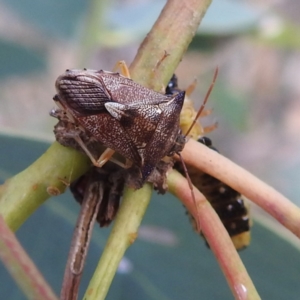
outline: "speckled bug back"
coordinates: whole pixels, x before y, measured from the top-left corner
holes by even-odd
[[[159,161],[164,157],[183,147],[179,122],[179,118],[184,99],[185,93],[181,92],[171,95],[164,95],[144,87],[119,74],[100,70],[67,70],[63,75],[59,76],[55,83],[57,94],[54,99],[58,105],[65,113],[69,119],[105,146],[114,150],[129,160],[140,169],[141,185],[145,182]],[[178,146],[178,140],[182,145]]]

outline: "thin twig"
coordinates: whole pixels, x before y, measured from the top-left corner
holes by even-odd
[[[260,299],[251,279],[248,274],[246,269],[241,260],[227,232],[215,211],[211,206],[211,205],[199,191],[195,186],[193,189],[197,205],[197,207],[195,207],[194,201],[189,190],[189,185],[185,177],[174,170],[168,175],[168,183],[169,191],[181,200],[184,205],[193,216],[194,219],[200,223],[201,229],[204,235],[216,257],[228,283],[236,299]]]
[[[18,241],[14,234],[8,227],[5,223],[3,218],[0,214],[0,257],[3,263],[20,288],[24,293],[28,299],[37,300],[41,299],[48,300],[56,300],[58,299],[53,292],[43,277],[25,251]]]
[[[185,52],[193,38],[198,28],[203,17],[212,0],[187,0],[183,1],[173,0],[168,0],[159,17],[146,37],[140,46],[136,56],[130,67],[130,71],[133,79],[139,83],[155,90],[160,91],[168,82],[174,72],[176,67],[182,59]]]
[[[300,208],[293,203],[277,191],[244,169],[234,163],[225,157],[203,145],[191,139],[185,146],[182,155],[186,164],[193,166],[204,172],[209,174],[230,186],[242,194],[250,200],[254,202],[271,215],[284,226],[300,238]]]
[[[94,225],[103,196],[104,189],[102,181],[94,181],[91,174],[89,181],[85,191],[83,201],[81,205],[81,208],[73,235],[71,246],[69,253],[64,275],[60,298],[62,300],[76,300],[78,296],[78,292],[86,257],[90,242]]]

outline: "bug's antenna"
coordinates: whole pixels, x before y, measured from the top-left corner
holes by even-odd
[[[180,157],[181,163],[183,167],[184,172],[186,176],[187,181],[190,189],[193,201],[197,211],[198,213],[198,208],[195,197],[193,187],[193,185],[189,175],[188,172],[186,165],[180,152],[179,152],[176,154]],[[201,227],[198,218],[193,218],[195,219],[197,231],[200,233],[201,231]]]
[[[214,74],[213,80],[207,92],[203,102],[200,108],[197,113],[197,114],[188,130],[185,135],[185,136],[189,136],[188,135],[192,129],[195,124],[197,120],[201,114],[210,95],[216,81],[216,79],[218,75],[218,67],[217,67]]]

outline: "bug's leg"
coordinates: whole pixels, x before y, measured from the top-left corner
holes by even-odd
[[[101,168],[111,157],[114,153],[115,151],[109,148],[106,149],[101,155],[98,160],[95,159],[93,155],[82,140],[79,135],[76,135],[73,137],[75,140],[86,154],[90,159],[94,166]]]
[[[107,148],[101,155],[97,161],[96,160],[96,165],[94,165],[101,168],[106,162],[110,160],[115,152],[115,151],[109,148]]]
[[[110,161],[116,164],[125,169],[127,169],[131,167],[132,166],[132,162],[131,161],[126,159],[126,161],[127,162],[123,163],[116,159],[112,157],[111,159],[110,157]]]
[[[192,84],[189,85],[186,89],[186,96],[188,96],[189,97],[194,91],[196,87],[197,83],[197,79],[195,79]],[[199,117],[204,117],[208,116],[212,113],[212,109],[206,109],[208,110],[204,110],[200,113]]]
[[[196,87],[197,83],[197,79],[195,79],[192,84],[189,85],[186,89],[186,95],[189,96],[192,94]]]
[[[207,134],[208,133],[212,132],[214,130],[218,127],[218,122],[215,122],[215,123],[209,126],[207,126],[203,127],[203,133]]]
[[[114,72],[118,70],[120,70],[121,75],[123,75],[123,76],[128,78],[131,79],[130,73],[125,61],[118,61],[115,65],[113,69]]]
[[[95,159],[93,155],[90,151],[86,146],[82,140],[78,135],[74,136],[73,137],[83,150],[85,153],[90,159],[94,166],[100,168],[109,160],[125,169],[129,168],[133,164],[129,161],[127,159],[125,164],[116,159],[112,157],[115,152],[115,151],[109,148],[106,148],[106,149],[97,160]]]
[[[199,117],[205,117],[211,115],[211,114],[213,110],[211,109],[205,109],[207,110],[203,110],[200,115]]]

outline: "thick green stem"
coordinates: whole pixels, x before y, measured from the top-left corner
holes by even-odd
[[[155,24],[142,43],[134,60],[130,67],[132,77],[135,81],[159,91],[168,82],[182,58],[197,30],[206,11],[212,0],[187,0],[183,1],[175,0],[169,0],[166,4]]]
[[[110,235],[92,279],[83,299],[89,300],[96,299],[98,300],[105,299],[107,293],[116,271],[123,256],[128,247],[134,242],[138,234],[138,229],[142,219],[150,201],[152,188],[151,184],[146,184],[142,189],[135,191],[131,189],[127,189],[123,197],[122,204],[119,211]]]
[[[26,169],[5,182],[1,190],[2,195],[0,203],[0,213],[9,227],[13,230],[17,230],[30,215],[47,199],[51,196],[55,196],[64,192],[68,184],[77,178],[88,169],[90,164],[86,156],[73,149],[64,147],[55,142],[42,156]]]

